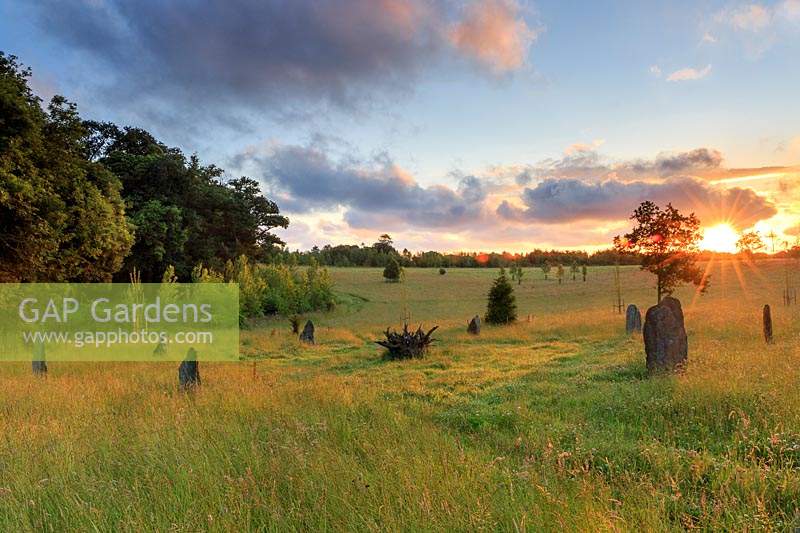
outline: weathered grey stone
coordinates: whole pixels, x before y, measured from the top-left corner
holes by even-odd
[[[165,343],[160,341],[154,350],[152,354],[156,357],[162,357],[166,355],[167,347]]]
[[[475,315],[468,324],[467,332],[476,335],[480,334],[481,326],[481,318],[477,315]]]
[[[314,335],[315,329],[313,324],[309,319],[305,325],[298,339],[302,342],[310,344],[315,344],[315,340]]]
[[[629,335],[635,332],[642,332],[642,323],[640,311],[636,305],[631,304],[627,307],[626,316],[626,333]]]
[[[46,361],[42,360],[33,360],[32,363],[32,370],[35,375],[42,375],[42,376],[47,374],[47,365]]]
[[[180,363],[178,375],[180,387],[184,389],[190,389],[201,384],[201,380],[199,372],[199,364],[197,360],[197,352],[192,348],[190,348],[185,359]]]
[[[657,305],[652,307],[647,311],[643,330],[647,367],[649,371],[671,370],[684,366],[688,358],[688,341],[684,324],[684,318],[680,302],[676,298],[666,297]]]
[[[34,357],[32,361],[32,370],[33,374],[40,376],[45,376],[47,373],[47,364],[45,358],[45,345],[42,343],[38,343],[34,345],[33,352]]]
[[[771,344],[773,341],[773,327],[771,314],[771,310],[769,305],[764,305],[763,310],[763,332],[766,343]]]

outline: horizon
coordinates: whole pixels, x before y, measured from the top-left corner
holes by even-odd
[[[698,213],[705,233],[714,228],[706,249],[731,250],[731,232],[756,231],[790,244],[800,239],[800,134],[793,113],[800,73],[791,66],[800,49],[800,0],[746,3],[724,1],[600,4],[576,7],[557,2],[500,0],[472,3],[383,0],[375,3],[345,2],[336,10],[301,1],[277,11],[241,0],[220,11],[211,5],[139,3],[136,9],[112,0],[74,4],[6,2],[0,22],[0,50],[17,55],[33,72],[31,87],[45,100],[58,93],[77,103],[82,116],[144,128],[166,143],[225,169],[228,177],[249,175],[292,221],[288,229],[275,232],[293,249],[371,241],[384,232],[394,236],[399,249],[454,251],[596,250],[610,247],[612,238],[630,228],[629,214],[644,199]],[[285,28],[289,19],[302,21],[290,33]]]

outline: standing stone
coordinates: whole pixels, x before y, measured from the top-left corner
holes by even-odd
[[[313,323],[309,319],[305,325],[302,332],[299,337],[299,341],[310,344],[315,344],[314,334],[315,330]]]
[[[32,370],[35,375],[41,376],[45,376],[47,373],[47,365],[46,361],[42,360],[33,360],[32,363]]]
[[[197,352],[192,348],[190,348],[185,359],[180,363],[178,375],[180,387],[184,389],[190,389],[201,384],[201,380],[199,372],[199,365],[197,359]]]
[[[47,372],[47,364],[45,358],[45,347],[43,343],[38,343],[34,345],[34,358],[32,361],[32,371],[34,375],[41,376],[46,376]]]
[[[481,326],[481,318],[477,315],[475,315],[468,324],[467,332],[471,334],[476,335],[480,334]]]
[[[763,310],[763,332],[766,343],[771,344],[773,341],[773,328],[771,314],[771,310],[769,305],[764,305]]]
[[[631,304],[627,307],[626,316],[626,333],[629,335],[635,332],[642,332],[642,326],[641,315],[636,305]]]
[[[649,371],[670,370],[684,366],[688,358],[688,342],[684,322],[684,318],[680,302],[676,298],[666,297],[657,305],[652,307],[647,311],[643,330],[647,367]]]
[[[159,342],[155,349],[154,348],[153,355],[156,357],[162,357],[166,355],[167,345],[163,342]]]

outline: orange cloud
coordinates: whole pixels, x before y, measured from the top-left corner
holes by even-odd
[[[521,67],[525,62],[529,45],[537,38],[537,31],[531,28],[521,16],[519,6],[513,0],[490,0],[483,2],[476,2],[469,7],[463,20],[452,28],[449,36],[452,44],[457,50],[475,59],[498,73],[507,72]]]
[[[707,65],[704,69],[687,68],[681,69],[674,72],[667,77],[667,81],[676,82],[683,81],[698,80],[704,78],[709,75],[712,69],[712,65]]]

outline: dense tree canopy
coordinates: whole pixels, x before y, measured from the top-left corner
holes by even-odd
[[[22,67],[15,57],[0,53],[0,192],[0,281],[101,281],[108,280],[122,266],[122,259],[129,251],[133,240],[120,193],[120,182],[107,168],[86,158],[83,140],[87,132],[78,115],[75,105],[58,96],[54,97],[45,111],[28,85],[30,71]]]
[[[45,111],[27,83],[31,72],[23,68],[13,56],[0,55],[0,228],[0,281],[70,280],[99,281],[115,278],[127,281],[130,270],[139,269],[143,281],[159,281],[167,267],[172,264],[180,279],[188,279],[194,266],[200,263],[222,269],[227,261],[243,256],[263,260],[274,246],[283,244],[270,230],[288,226],[288,219],[280,214],[276,204],[262,195],[257,181],[244,177],[224,181],[222,170],[213,165],[202,165],[196,155],[186,157],[178,148],[170,148],[142,129],[80,119],[75,105],[56,95]]]

